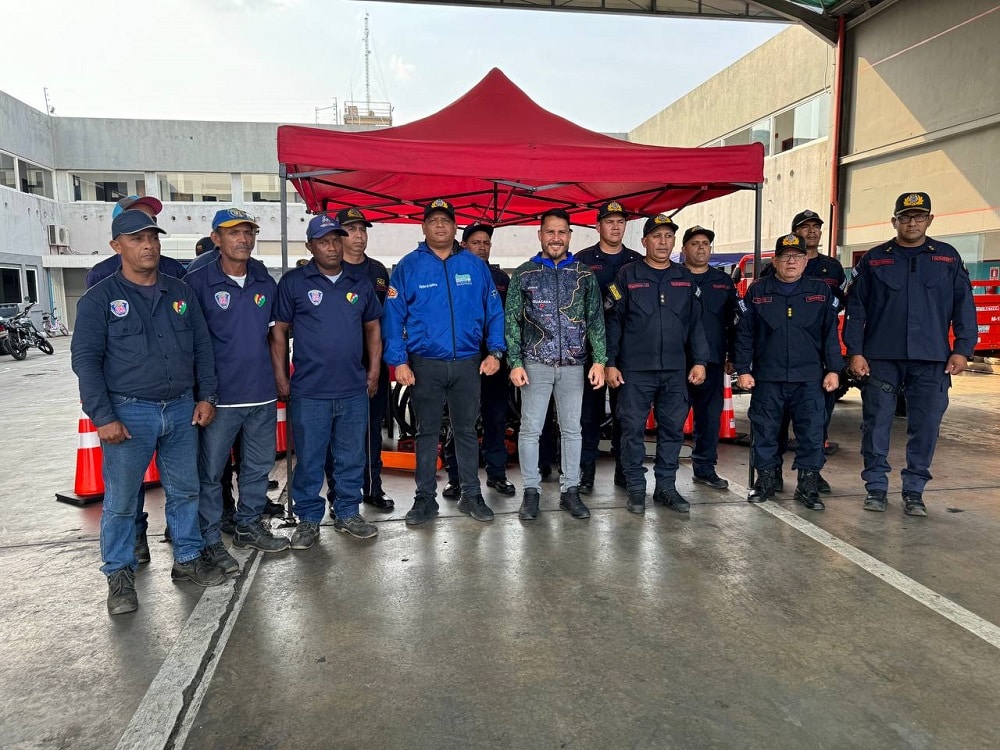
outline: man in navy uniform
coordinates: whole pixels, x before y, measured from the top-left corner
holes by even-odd
[[[646,257],[624,267],[609,287],[606,300],[607,382],[619,392],[617,414],[622,429],[621,460],[628,491],[627,510],[638,515],[644,513],[646,496],[644,432],[651,402],[657,424],[654,503],[664,505],[680,513],[689,512],[689,504],[676,489],[675,480],[686,415],[689,407],[688,384],[697,386],[705,381],[705,367],[710,355],[701,321],[702,314],[698,287],[684,267],[671,263],[670,256],[674,246],[677,226],[669,216],[659,214],[644,223],[642,241]]]
[[[977,343],[978,332],[974,299],[967,269],[954,246],[926,236],[933,219],[929,194],[918,192],[901,194],[896,200],[892,222],[897,237],[870,250],[858,261],[849,291],[844,336],[851,371],[856,377],[868,379],[862,390],[863,414],[861,452],[865,463],[862,475],[867,491],[864,509],[879,512],[887,508],[890,436],[897,396],[905,392],[907,408],[906,468],[901,471],[904,514],[926,516],[922,493],[931,476],[930,468],[943,415],[948,405],[951,377],[964,371]],[[949,340],[949,329],[955,334],[953,344]]]
[[[774,497],[776,476],[782,459],[778,446],[778,435],[785,413],[789,414],[799,443],[793,468],[799,470],[795,499],[811,510],[824,510],[817,488],[817,476],[825,461],[822,436],[825,413],[823,393],[837,390],[843,362],[837,332],[837,319],[840,303],[828,285],[818,280],[805,277],[806,247],[798,235],[790,234],[777,240],[774,259],[775,272],[753,283],[738,306],[740,316],[737,326],[734,361],[740,387],[752,391],[749,413],[752,429],[752,461],[757,473],[757,479],[748,497],[749,502],[763,502]]]
[[[314,258],[306,264],[290,270],[279,280],[271,342],[271,357],[279,399],[288,403],[297,462],[291,484],[291,493],[299,523],[291,539],[291,549],[306,550],[318,541],[326,504],[321,494],[325,464],[332,442],[335,462],[336,497],[334,507],[334,529],[357,538],[376,537],[378,529],[360,514],[366,442],[358,437],[368,432],[368,398],[377,391],[382,344],[379,320],[383,311],[369,277],[358,268],[344,265],[342,238],[348,234],[332,217],[322,214],[309,220],[306,246]],[[290,328],[294,333],[293,373],[290,381],[284,369]]]
[[[596,229],[599,235],[598,243],[582,250],[575,256],[577,261],[589,267],[597,280],[602,299],[606,299],[609,287],[623,266],[642,259],[642,255],[622,244],[629,214],[617,199],[600,204],[597,213]],[[580,494],[589,494],[593,491],[602,425],[606,417],[605,404],[609,394],[606,386],[598,389],[584,388],[582,415],[582,438]],[[610,392],[610,403],[612,422],[612,452],[615,456],[616,465],[614,479],[616,486],[626,487],[626,483],[620,456],[621,428],[617,414],[618,391],[614,388]]]
[[[369,400],[369,423],[366,446],[366,460],[362,491],[363,502],[382,512],[391,512],[394,508],[394,500],[384,492],[381,479],[382,425],[388,405],[389,393],[389,371],[384,362],[380,362],[378,388]],[[382,263],[366,254],[368,243],[368,231],[373,225],[358,207],[349,207],[336,212],[335,219],[348,234],[343,240],[343,265],[355,268],[370,278],[379,303],[384,305],[390,273]],[[332,452],[327,456],[326,473],[328,485],[328,499],[333,513],[336,483],[333,474],[334,457]],[[367,367],[367,352],[364,360]]]
[[[77,324],[71,346],[73,371],[78,375],[82,408],[96,426],[103,452],[104,499],[101,520],[101,552],[109,588],[107,606],[111,616],[134,611],[139,607],[135,589],[137,500],[144,473],[155,452],[166,496],[165,513],[172,532],[174,562],[170,576],[206,586],[222,584],[226,575],[202,557],[203,542],[198,523],[198,426],[206,426],[214,419],[217,387],[211,340],[200,305],[187,285],[159,271],[160,230],[152,216],[137,210],[125,210],[113,220],[111,247],[122,257],[119,270],[89,290],[78,302]]]
[[[715,232],[697,225],[686,230],[683,236],[682,247],[685,268],[699,289],[702,309],[702,324],[709,351],[704,382],[698,385],[688,384],[688,390],[693,409],[694,435],[692,462],[694,482],[718,489],[728,489],[728,481],[718,476],[716,469],[721,417],[724,405],[723,380],[730,362],[734,337],[737,295],[732,279],[722,271],[709,265]]]
[[[481,452],[487,473],[487,486],[506,496],[513,496],[517,490],[506,476],[506,464],[508,457],[505,439],[508,401],[508,381],[510,369],[502,360],[500,369],[494,374],[481,376],[480,416],[482,425],[482,437]],[[461,246],[488,264],[491,276],[504,307],[511,278],[496,264],[489,264],[494,229],[492,225],[477,222],[469,225],[463,230]],[[443,448],[443,456],[449,480],[441,495],[447,498],[457,498],[461,496],[461,486],[455,453],[453,432],[449,430],[449,434]]]

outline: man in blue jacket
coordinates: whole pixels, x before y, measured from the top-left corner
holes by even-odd
[[[480,375],[492,375],[498,370],[505,351],[503,309],[488,266],[455,242],[456,227],[454,206],[439,197],[426,206],[422,225],[425,241],[401,259],[391,275],[383,327],[386,363],[395,367],[396,381],[411,388],[411,400],[417,420],[416,453],[416,492],[414,504],[405,519],[408,525],[421,525],[438,514],[437,491],[435,475],[443,404],[447,401],[455,442],[462,492],[458,509],[481,521],[491,521],[495,516],[482,497],[478,469],[478,445],[475,427],[480,399]],[[485,336],[488,354],[483,358],[480,347]]]
[[[242,434],[239,455],[239,497],[235,513],[234,545],[272,552],[288,549],[288,538],[271,534],[270,524],[262,518],[267,499],[268,475],[274,463],[274,438],[276,427],[276,390],[268,341],[278,285],[263,267],[249,265],[259,224],[224,208],[213,219],[212,240],[220,253],[216,261],[184,277],[201,304],[212,339],[216,373],[219,385],[216,419],[202,430],[199,454],[199,512],[207,559],[227,573],[238,571],[238,563],[227,551],[221,539],[221,522],[224,508],[223,491],[220,480],[230,460],[231,447],[237,434]]]
[[[852,374],[867,381],[862,390],[863,414],[861,451],[865,462],[862,476],[866,486],[865,510],[883,512],[887,506],[890,434],[898,393],[905,392],[907,408],[906,468],[901,471],[904,514],[926,516],[922,493],[931,477],[929,470],[943,416],[949,402],[950,377],[964,371],[975,347],[978,335],[975,305],[969,275],[958,252],[950,245],[927,236],[927,231],[934,218],[928,193],[903,193],[896,200],[892,221],[897,237],[870,250],[858,261],[848,295],[844,338]],[[953,344],[949,339],[949,329],[955,334]]]
[[[134,611],[139,607],[133,579],[138,563],[135,552],[137,496],[143,477],[155,451],[166,497],[164,510],[173,535],[174,562],[170,577],[208,586],[223,583],[225,574],[202,558],[203,541],[198,525],[197,426],[206,426],[214,419],[217,385],[210,337],[200,304],[187,285],[158,271],[161,230],[151,216],[137,210],[125,210],[112,223],[112,247],[121,257],[121,269],[85,293],[78,303],[76,328],[71,346],[73,371],[78,375],[83,410],[93,421],[102,444],[105,491],[101,520],[102,571],[108,578],[108,613],[115,615]]]

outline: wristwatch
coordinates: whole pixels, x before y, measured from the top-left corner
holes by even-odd
[[[493,357],[499,361],[502,361],[505,353],[501,350],[494,350],[489,352],[489,355]]]
[[[214,407],[218,404],[217,403],[218,399],[217,394],[213,394],[201,399]]]

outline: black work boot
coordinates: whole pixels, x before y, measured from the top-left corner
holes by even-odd
[[[568,511],[574,518],[585,519],[590,517],[590,512],[586,505],[581,500],[578,487],[569,487],[567,491],[560,494],[560,507]]]
[[[757,471],[757,477],[753,487],[748,496],[748,502],[755,503],[760,503],[773,499],[775,492],[775,482],[776,474],[780,478],[780,468],[777,473],[774,469],[762,469]]]
[[[581,464],[581,472],[580,481],[578,489],[580,494],[591,494],[594,489],[596,466],[593,462]]]
[[[774,471],[774,476],[772,484],[772,492],[776,494],[784,492],[784,486],[782,469],[779,465]]]
[[[819,493],[828,494],[832,493],[832,489],[828,481],[817,471],[817,489]]]
[[[645,507],[646,491],[645,487],[637,487],[628,488],[628,496],[626,502],[626,508],[628,512],[641,515],[645,513]]]
[[[458,501],[457,509],[461,512],[470,515],[473,519],[483,522],[488,522],[494,520],[494,513],[490,507],[486,504],[482,495],[477,495],[473,496],[464,496]]]
[[[885,512],[887,507],[887,492],[879,490],[870,490],[867,494],[863,506],[864,510],[876,512]]]
[[[523,493],[523,499],[518,513],[520,520],[536,520],[539,510],[540,494],[538,489],[532,488],[526,488]]]
[[[922,494],[918,492],[908,491],[903,491],[902,496],[904,507],[904,513],[908,515],[922,517],[927,515],[926,507],[922,499]]]
[[[802,470],[800,469],[798,473],[798,481],[794,496],[795,500],[799,502],[809,509],[814,510],[824,510],[825,506],[820,499],[817,484],[818,472],[809,470]]]
[[[107,601],[107,607],[110,615],[118,615],[135,611],[138,607],[138,601],[134,583],[135,572],[130,568],[123,568],[108,575],[108,583],[109,589]]]
[[[673,486],[665,488],[658,488],[654,491],[653,500],[655,504],[663,505],[679,513],[689,513],[690,505]]]
[[[405,517],[405,524],[411,526],[423,524],[434,517],[438,515],[439,508],[438,503],[434,499],[424,495],[416,496],[412,507]]]

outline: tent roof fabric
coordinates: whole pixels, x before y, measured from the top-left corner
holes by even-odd
[[[281,126],[278,130],[278,159],[311,212],[332,211],[351,206],[362,207],[373,221],[421,222],[423,204],[441,197],[455,204],[459,224],[484,220],[499,226],[536,223],[539,214],[550,208],[565,208],[577,223],[593,223],[597,204],[616,198],[632,213],[651,215],[717,197],[763,182],[763,148],[760,144],[712,148],[671,148],[634,144],[587,130],[541,108],[499,70],[494,68],[481,82],[459,99],[435,114],[406,125],[364,132],[345,132],[297,126]]]

